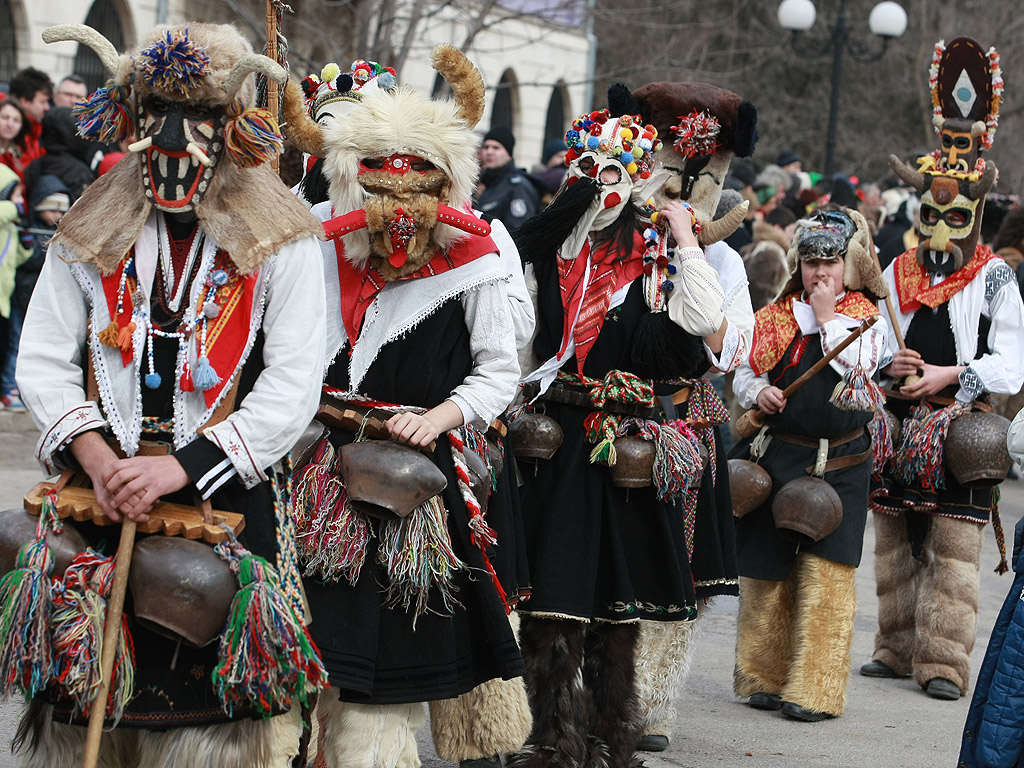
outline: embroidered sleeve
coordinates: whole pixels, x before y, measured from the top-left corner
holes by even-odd
[[[708,262],[699,248],[686,248],[676,252],[677,272],[673,279],[674,287],[668,297],[668,310],[670,319],[687,332],[702,337],[713,335],[721,327],[724,316],[724,293],[718,279],[718,274]]]
[[[209,440],[199,438],[176,450],[173,454],[188,474],[203,500],[210,498],[214,492],[238,474],[233,464],[219,447]]]
[[[841,375],[859,364],[868,375],[872,375],[878,367],[886,349],[886,325],[884,320],[879,320],[844,350],[830,363],[830,367]],[[821,328],[821,344],[823,353],[827,355],[856,329],[847,329],[839,319],[832,319]]]
[[[91,430],[104,429],[107,425],[96,403],[88,402],[70,410],[57,419],[48,429],[44,429],[37,444],[36,453],[37,458],[47,475],[57,474],[63,470],[73,467],[63,455],[65,449],[76,436]]]
[[[960,385],[962,394],[966,397],[967,402],[973,401],[984,392],[984,384],[981,378],[970,365],[960,372],[958,378]]]
[[[982,303],[982,313],[991,319],[987,337],[988,352],[967,362],[969,367],[959,374],[961,387],[955,398],[961,402],[970,402],[982,392],[998,394],[1016,394],[1024,383],[1024,356],[1021,352],[1024,347],[1024,305],[1012,270],[1002,260],[994,260],[985,275],[985,299]]]
[[[984,299],[986,303],[990,302],[997,292],[1005,285],[1009,283],[1016,285],[1017,281],[1014,273],[1008,264],[1000,260],[987,272],[985,279],[985,290]]]
[[[744,361],[736,370],[733,385],[734,392],[741,407],[746,408],[753,408],[757,403],[757,394],[770,385],[767,375],[756,376],[748,362]]]

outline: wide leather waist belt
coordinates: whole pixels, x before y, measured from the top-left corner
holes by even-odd
[[[607,400],[602,408],[597,408],[593,403],[587,390],[568,386],[555,381],[539,399],[555,403],[571,405],[587,409],[647,419],[656,419],[659,414],[658,408]]]
[[[872,445],[869,444],[868,448],[863,452],[846,456],[828,459],[820,469],[820,474],[856,466],[872,457]],[[820,443],[818,439],[786,432],[771,432],[772,436],[782,442],[812,448],[819,448]],[[842,436],[828,440],[828,449],[852,442],[865,433],[865,429],[861,427]],[[815,465],[805,468],[807,474],[815,475]]]

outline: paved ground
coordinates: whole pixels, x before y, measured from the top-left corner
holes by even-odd
[[[815,724],[797,723],[778,714],[752,710],[735,699],[731,692],[737,602],[733,599],[721,599],[706,616],[693,670],[676,697],[679,713],[676,736],[668,752],[644,757],[651,767],[703,768],[710,766],[753,768],[904,768],[955,764],[969,699],[947,702],[930,699],[911,681],[888,681],[863,678],[855,673],[850,681],[848,710],[842,718]],[[39,479],[32,456],[36,438],[27,417],[0,412],[0,504],[16,505],[25,491]],[[873,529],[869,524],[865,546],[865,558],[858,575],[859,610],[855,624],[853,670],[871,658],[877,611],[873,580]],[[993,622],[1011,581],[1010,576],[997,577],[992,571],[999,559],[992,534],[988,532],[982,556],[980,618],[972,669],[978,669]],[[13,701],[0,706],[0,768],[14,766],[8,745],[17,725],[20,704]],[[1024,508],[1024,482],[1004,483],[1002,510],[1008,536]],[[444,768],[447,764],[436,757],[429,742],[429,728],[421,734],[421,755],[427,768]]]

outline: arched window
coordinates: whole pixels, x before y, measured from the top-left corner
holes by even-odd
[[[494,128],[500,126],[507,127],[515,133],[518,111],[518,97],[517,82],[514,73],[511,69],[506,69],[502,75],[497,86],[491,112],[490,127]]]
[[[8,82],[17,70],[17,45],[13,13],[10,0],[0,0],[0,81]]]
[[[119,52],[125,49],[125,38],[119,12],[113,0],[95,0],[90,9],[84,23],[96,29],[113,44],[114,48]],[[73,72],[84,78],[90,92],[103,85],[110,76],[92,49],[80,43],[76,53]]]
[[[568,112],[568,92],[564,81],[559,80],[553,88],[548,104],[544,132],[544,143],[553,138],[562,138],[568,128],[569,117]]]

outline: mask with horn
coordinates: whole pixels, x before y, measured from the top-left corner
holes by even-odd
[[[433,51],[433,66],[452,87],[456,99],[433,100],[406,86],[363,93],[342,120],[330,120],[319,126],[296,109],[287,113],[290,133],[297,132],[319,142],[337,223],[349,215],[358,218],[358,225],[339,225],[331,235],[343,238],[346,256],[358,269],[370,262],[387,281],[413,274],[438,253],[480,227],[468,210],[478,171],[476,156],[477,137],[472,133],[484,110],[484,85],[481,75],[462,53],[449,45],[439,45]]]
[[[930,272],[948,275],[960,269],[973,258],[979,239],[985,198],[996,181],[997,169],[980,155],[991,146],[998,120],[1003,87],[998,53],[991,47],[986,53],[977,42],[968,38],[956,38],[947,45],[940,41],[936,46],[930,73],[934,124],[941,141],[941,148],[918,159],[916,171],[893,155],[889,164],[903,181],[918,191],[921,199],[920,220],[921,239],[916,252],[917,261]]]
[[[255,72],[281,83],[288,77],[280,65],[254,51],[233,26],[190,22],[179,26],[158,26],[148,33],[136,51],[120,54],[99,32],[85,25],[56,25],[42,33],[45,42],[75,41],[92,47],[112,78],[74,109],[81,136],[111,144],[135,137],[128,157],[89,189],[88,204],[68,218],[63,234],[84,258],[97,261],[102,271],[110,270],[133,244],[152,206],[168,213],[193,213],[246,273],[278,246],[309,233],[314,227],[300,215],[285,226],[283,217],[266,217],[267,206],[279,206],[284,214],[292,208],[270,177],[274,172],[262,164],[280,154],[283,142],[275,116],[256,107]],[[86,219],[104,220],[116,236],[97,239]]]
[[[706,246],[726,238],[740,226],[746,214],[748,204],[746,200],[718,219],[714,219],[732,156],[747,157],[752,154],[758,138],[756,107],[736,94],[708,84],[659,82],[645,85],[633,92],[641,113],[671,146],[656,157],[656,170],[670,171],[671,175],[654,199],[657,208],[672,200],[688,201],[702,225],[698,238],[701,245]]]

